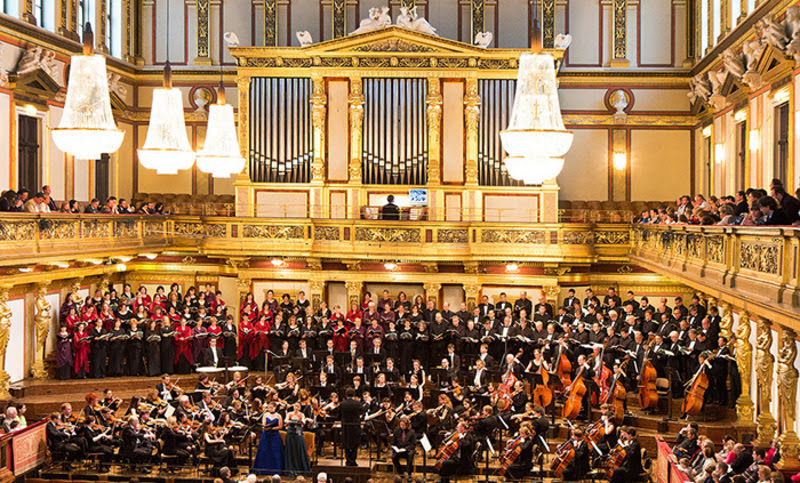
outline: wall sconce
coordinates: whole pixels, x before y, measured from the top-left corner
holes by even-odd
[[[756,151],[760,149],[760,132],[757,128],[753,130],[750,130],[749,134],[749,138],[748,142],[750,151]]]
[[[622,153],[615,152],[612,159],[614,168],[621,171],[626,169],[627,165],[627,153],[622,152]]]
[[[725,153],[725,149],[724,144],[716,144],[715,147],[715,159],[716,163],[721,163],[724,159]]]
[[[741,109],[734,114],[734,119],[736,123],[744,122],[747,118],[747,113],[746,109]]]
[[[702,136],[705,138],[707,138],[711,136],[712,132],[712,127],[713,126],[709,125],[705,127],[704,127],[702,131]]]
[[[28,104],[24,106],[24,111],[27,116],[34,117],[38,115],[38,111],[36,107],[32,104]]]
[[[790,90],[787,88],[783,88],[773,94],[772,101],[774,105],[779,105],[783,103],[788,101],[790,97]]]

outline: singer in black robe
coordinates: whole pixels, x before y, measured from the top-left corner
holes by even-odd
[[[170,374],[174,372],[175,346],[174,338],[175,332],[169,320],[167,320],[162,323],[160,330],[161,339],[160,344],[160,353],[161,373]]]
[[[121,324],[118,319],[110,332],[110,336],[108,345],[109,353],[109,358],[108,375],[114,377],[119,377],[123,375],[123,370],[126,344],[124,339],[128,337],[125,330],[121,328]]]
[[[90,337],[92,337],[91,343],[90,360],[90,377],[95,378],[104,378],[106,374],[106,356],[107,340],[104,338],[100,338],[106,334],[102,327],[102,322],[99,322],[89,333]]]
[[[131,321],[131,327],[128,332],[130,339],[127,340],[126,345],[126,374],[129,376],[139,376],[142,372],[142,361],[143,341],[144,335],[143,331],[139,329],[134,320]]]
[[[146,349],[146,354],[147,362],[146,371],[148,376],[153,377],[158,376],[163,373],[161,366],[161,338],[160,331],[157,327],[156,322],[152,321],[145,332],[145,340],[144,344]]]

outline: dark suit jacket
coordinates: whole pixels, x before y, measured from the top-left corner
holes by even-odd
[[[410,428],[405,431],[405,440],[403,440],[403,434],[402,430],[398,428],[395,431],[392,438],[392,446],[395,446],[401,449],[406,449],[409,454],[413,455],[416,445],[417,441],[417,437],[415,431]]]
[[[214,364],[214,358],[213,353],[215,351],[217,355],[217,365],[221,364],[224,365],[223,352],[221,348],[217,347],[213,348],[213,352],[211,346],[204,350],[204,359],[207,366],[211,366],[216,367]]]
[[[361,417],[361,402],[352,398],[348,398],[340,404],[340,415],[342,423],[343,443],[344,448],[349,449],[356,449],[360,443],[361,433],[360,423]]]
[[[791,222],[784,212],[780,210],[775,211],[768,217],[766,219],[764,224],[768,226],[778,226],[787,225],[791,224]]]

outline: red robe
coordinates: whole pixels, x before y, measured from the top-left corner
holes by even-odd
[[[334,333],[333,337],[334,343],[334,350],[337,352],[345,352],[349,350],[349,339],[347,327],[343,325],[345,329],[342,333],[337,333],[341,330],[338,325],[333,328]]]
[[[189,364],[193,364],[192,343],[192,339],[182,340],[192,335],[192,329],[187,326],[182,327],[178,326],[175,330],[175,363],[178,363],[180,355],[184,355]]]
[[[270,348],[270,336],[266,333],[271,330],[271,323],[267,321],[258,321],[254,326],[254,332],[263,332],[254,335],[254,339],[250,347],[249,355],[252,360],[256,358],[260,353]]]
[[[251,310],[251,314],[253,314],[253,317],[256,317],[258,313],[258,304],[253,301],[248,303],[243,301],[240,307],[240,314],[244,314],[245,313],[244,309],[248,306]]]
[[[224,339],[225,338],[221,337],[222,329],[219,325],[215,326],[209,326],[207,329],[208,334],[207,340],[210,340],[212,337],[212,335],[216,336],[217,345],[220,349],[224,348]]]
[[[356,318],[362,319],[363,322],[363,313],[361,310],[353,311],[351,310],[347,312],[345,319],[350,322],[352,323]]]
[[[240,323],[238,328],[239,334],[239,340],[237,352],[237,359],[241,359],[244,353],[244,350],[247,345],[248,349],[248,357],[252,352],[252,348],[250,348],[254,338],[253,324],[247,318],[243,318]]]
[[[73,363],[74,373],[77,374],[82,366],[86,374],[88,374],[90,369],[89,366],[90,342],[89,340],[79,340],[82,338],[88,337],[88,332],[75,332],[73,335]]]
[[[114,321],[115,321],[115,317],[113,313],[103,313],[101,312],[99,316],[103,322],[103,327],[105,331],[109,331],[113,329]]]
[[[67,328],[68,334],[73,334],[75,330],[77,325],[80,321],[80,317],[77,315],[67,315],[65,319],[65,324]]]

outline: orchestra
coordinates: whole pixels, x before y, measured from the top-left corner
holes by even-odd
[[[709,403],[723,404],[730,400],[725,382],[734,361],[726,339],[718,337],[717,309],[694,306],[656,312],[644,299],[640,305],[631,296],[622,304],[611,290],[602,302],[589,291],[583,303],[572,292],[556,310],[543,298],[534,304],[523,292],[513,305],[504,293],[495,306],[486,298],[472,311],[451,312],[445,303],[441,311],[419,299],[391,301],[387,292],[376,304],[368,293],[363,308],[355,303],[345,316],[339,307],[313,309],[308,300],[286,296],[257,304],[251,293],[243,299],[239,324],[226,313],[219,295],[166,296],[178,305],[166,313],[155,301],[148,305],[144,287],[129,308],[120,299],[114,307],[102,299],[99,313],[133,315],[105,323],[78,304],[66,313],[79,315],[72,336],[73,372],[79,377],[117,374],[115,357],[123,357],[129,373],[129,356],[152,370],[149,354],[158,354],[162,368],[174,368],[180,375],[165,371],[146,398],[134,398],[119,418],[125,404],[107,391],[102,399],[91,393],[79,419],[67,408],[51,417],[47,433],[53,450],[74,459],[88,452],[99,453],[103,469],[117,447],[124,460],[144,471],[163,454],[184,465],[204,454],[217,467],[230,466],[247,445],[274,446],[278,441],[264,433],[280,431],[286,425],[315,436],[312,454],[322,458],[333,446],[343,449],[347,465],[357,465],[358,448],[369,443],[379,458],[389,451],[396,473],[410,476],[419,444],[433,459],[442,481],[470,473],[490,442],[505,441],[498,452],[499,474],[509,480],[523,479],[546,454],[554,474],[567,480],[582,479],[593,467],[613,481],[637,481],[643,469],[635,427],[623,426],[628,412],[627,391],[636,391],[640,409],[655,409],[655,378],[668,377],[684,399],[684,414],[695,415]],[[203,372],[195,376],[186,375],[192,368],[207,367],[222,370],[232,365],[241,366],[222,381]],[[547,444],[556,425],[570,425],[569,439],[561,444]],[[266,460],[264,470],[281,469],[278,462]],[[107,358],[111,365],[96,370],[91,366]],[[271,368],[267,378],[253,369]],[[96,323],[86,332],[83,318]],[[118,341],[124,350],[112,348]]]

